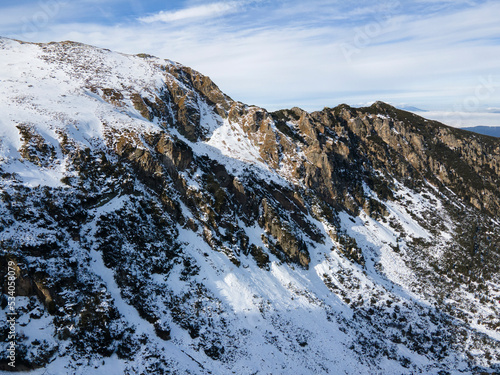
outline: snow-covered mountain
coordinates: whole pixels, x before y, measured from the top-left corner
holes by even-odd
[[[378,102],[367,108],[353,108],[343,105],[310,114],[298,108],[274,112],[237,102],[222,93],[209,78],[180,64],[146,55],[126,55],[73,42],[34,44],[0,38],[0,264],[0,277],[4,278],[1,317],[3,342],[9,342],[8,266],[16,273],[16,370],[29,370],[31,374],[454,374],[498,373],[500,369],[500,224],[500,140],[458,130]],[[12,370],[5,355],[0,370]]]

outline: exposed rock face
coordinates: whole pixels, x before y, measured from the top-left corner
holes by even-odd
[[[291,228],[290,228],[280,220],[279,216],[272,207],[268,204],[265,198],[262,201],[262,215],[259,219],[259,223],[265,231],[275,238],[280,247],[280,249],[291,261],[296,262],[307,268],[310,260],[305,243],[297,239],[292,233]]]
[[[19,343],[26,368],[50,367],[71,357],[68,374],[96,356],[96,365],[114,354],[129,373],[312,373],[446,373],[453,370],[494,373],[500,361],[498,295],[500,288],[500,140],[447,127],[379,102],[367,108],[335,107],[311,113],[295,108],[273,112],[231,100],[207,77],[180,64],[144,55],[126,56],[72,42],[32,45],[0,38],[4,58],[19,62],[27,75],[0,81],[5,106],[3,122],[15,137],[1,137],[0,276],[5,276],[5,259],[15,259],[21,323],[29,330],[41,320],[51,335],[28,335]],[[20,81],[31,80],[39,91],[18,94]],[[52,100],[41,109],[34,103],[49,92]],[[34,59],[42,66],[25,63]]]
[[[339,174],[340,169],[344,174],[344,169],[355,171],[354,176],[366,174],[363,169],[375,169],[386,171],[398,178],[409,182],[427,179],[435,186],[446,185],[467,202],[496,215],[500,213],[498,204],[500,196],[498,187],[500,172],[499,168],[500,156],[496,139],[490,137],[466,133],[397,109],[381,102],[377,102],[369,108],[351,108],[345,105],[310,114],[302,113],[299,118],[296,112],[284,111],[273,114],[278,121],[287,122],[298,130],[296,137],[301,137],[305,146],[304,152],[310,164],[304,166],[306,186],[316,189],[324,198],[333,203],[341,197],[346,197],[345,190],[353,196],[358,205],[363,205],[363,198],[356,193],[360,182]],[[479,179],[476,174],[480,171],[484,171]],[[341,204],[348,206],[349,202],[345,200]],[[351,188],[347,187],[345,182],[351,183]]]

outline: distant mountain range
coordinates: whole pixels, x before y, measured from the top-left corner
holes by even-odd
[[[461,127],[460,129],[466,130],[480,134],[496,137],[500,137],[500,126],[474,126],[470,127]],[[398,109],[411,112],[418,112],[425,113],[430,111],[426,110],[412,106],[400,105],[402,106],[396,106]],[[496,114],[500,113],[500,110],[490,109],[486,111],[487,113]]]
[[[495,137],[500,137],[500,126],[495,127],[485,126],[476,126],[474,127],[469,127],[461,128],[461,129],[485,135],[487,135]]]
[[[408,106],[402,105],[400,106],[396,106],[396,108],[407,111],[412,112],[428,112],[428,110],[421,109],[413,106]]]

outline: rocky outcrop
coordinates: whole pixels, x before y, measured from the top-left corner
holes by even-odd
[[[273,208],[269,205],[267,200],[263,199],[261,204],[262,214],[259,218],[259,224],[263,227],[266,232],[276,239],[276,243],[280,250],[293,262],[295,262],[307,268],[309,264],[310,260],[306,245],[302,239],[293,234],[291,228],[285,223],[281,221],[279,216],[278,216]]]
[[[18,124],[17,127],[23,144],[19,150],[22,158],[35,164],[41,167],[46,167],[55,159],[55,148],[46,141],[43,136],[39,134],[33,124]]]
[[[205,98],[206,98],[208,103],[215,106],[215,110],[221,117],[226,118],[230,110],[234,103],[232,99],[225,95],[210,78],[188,67],[178,64],[171,64],[166,67],[168,73],[172,74],[177,80],[183,83],[188,87],[192,87]],[[174,93],[178,93],[179,87],[176,84],[171,92]]]
[[[500,150],[496,139],[448,127],[435,121],[431,121],[400,110],[378,101],[369,108],[354,108],[344,105],[309,114],[300,110],[274,112],[273,117],[282,130],[288,124],[287,130],[281,132],[294,138],[302,147],[307,160],[301,167],[301,178],[309,188],[313,189],[331,204],[353,209],[366,206],[359,177],[371,169],[386,171],[398,178],[403,178],[409,183],[426,179],[436,186],[450,188],[464,200],[480,209],[496,215],[500,212],[499,199]],[[479,172],[482,178],[477,178]]]
[[[46,275],[40,272],[35,273],[33,274],[25,265],[21,265],[13,258],[8,255],[3,255],[0,259],[0,266],[2,266],[2,273],[0,274],[0,278],[5,281],[2,287],[2,291],[5,295],[9,295],[17,297],[25,297],[36,296],[50,314],[54,314],[56,311],[56,304],[54,298],[54,293],[47,285]],[[14,278],[15,292],[12,294],[8,292],[7,283],[9,280],[6,273],[12,269],[14,273]]]

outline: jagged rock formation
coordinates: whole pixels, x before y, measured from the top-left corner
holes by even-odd
[[[0,222],[0,276],[5,277],[8,260],[16,263],[19,326],[18,369],[45,370],[60,373],[78,373],[90,366],[121,373],[316,374],[337,373],[493,373],[499,370],[499,285],[500,140],[464,132],[378,102],[367,108],[335,107],[310,114],[298,108],[273,112],[231,100],[207,77],[180,64],[145,55],[129,56],[72,42],[34,44],[2,39],[0,163],[1,181]]]

